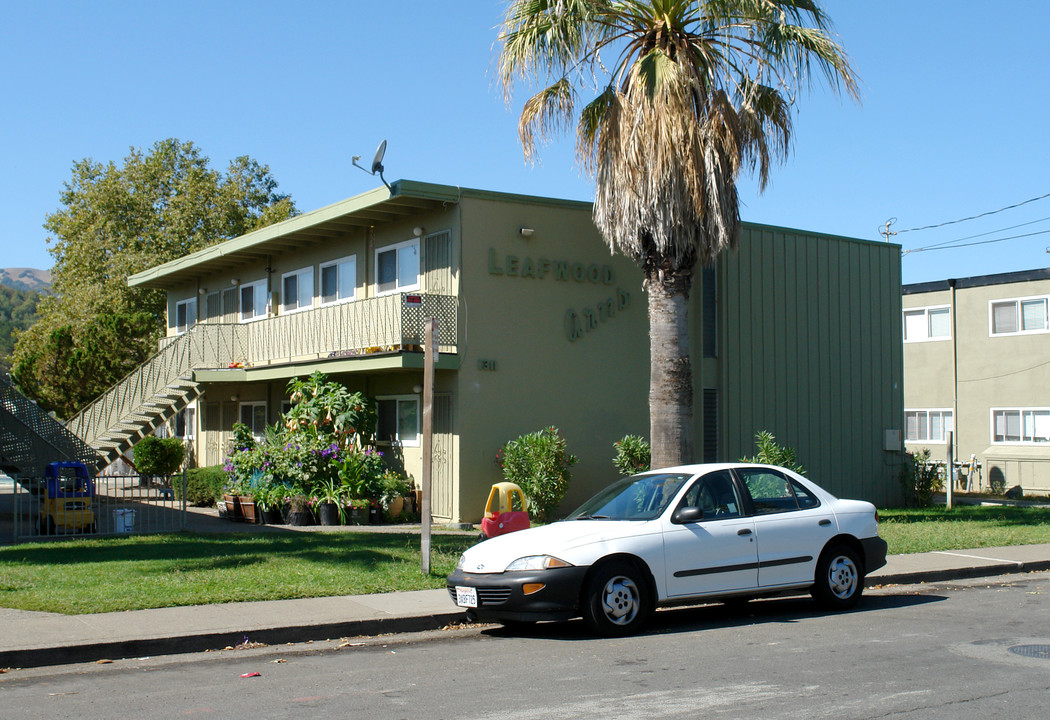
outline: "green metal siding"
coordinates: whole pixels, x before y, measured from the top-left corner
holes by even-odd
[[[771,227],[745,225],[738,250],[720,258],[720,367],[721,371],[720,452],[723,460],[734,460],[754,452],[753,436],[762,429],[772,432],[782,444],[795,448],[810,477],[832,492],[884,504],[897,501],[900,453],[883,451],[885,430],[901,428],[903,408],[901,335],[900,263],[899,246],[815,235]]]

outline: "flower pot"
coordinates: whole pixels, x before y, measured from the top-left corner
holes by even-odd
[[[284,518],[280,508],[271,508],[263,511],[263,523],[276,525],[284,523]]]
[[[369,517],[369,511],[368,507],[363,507],[351,506],[348,510],[348,515],[349,523],[355,525],[363,525],[368,523]]]
[[[382,512],[380,507],[376,506],[370,506],[368,509],[368,516],[370,524],[382,524]]]
[[[321,525],[328,526],[340,525],[339,508],[336,503],[323,503],[318,506],[318,517]]]
[[[238,502],[243,520],[249,523],[257,523],[256,508],[253,496],[238,496]]]
[[[387,507],[387,512],[390,518],[396,518],[400,516],[405,507],[405,498],[401,497],[394,497],[389,503]]]
[[[224,501],[226,508],[226,518],[233,521],[239,521],[244,520],[239,501],[239,496],[233,495],[224,495]]]
[[[314,524],[313,513],[309,510],[303,509],[305,510],[289,510],[287,517],[287,524],[293,526],[306,526]]]

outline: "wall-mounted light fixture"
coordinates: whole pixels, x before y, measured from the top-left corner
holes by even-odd
[[[239,395],[237,394],[232,394],[229,399],[233,402],[237,402],[239,399]]]
[[[525,238],[529,238],[533,236],[534,232],[533,228],[526,227],[522,227],[519,232],[521,236]]]
[[[239,278],[232,278],[230,282],[232,286],[237,286],[241,283],[240,282]]]
[[[417,226],[413,228],[413,235],[416,237],[421,237],[424,231],[424,228],[420,226]]]
[[[198,288],[198,292],[201,296],[207,293],[207,288],[205,287],[202,287]]]
[[[412,387],[412,389],[413,393],[418,394],[422,392],[422,386],[417,384]]]

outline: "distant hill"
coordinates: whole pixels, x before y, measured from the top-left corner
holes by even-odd
[[[47,292],[51,285],[51,271],[31,268],[0,268],[0,284],[14,289],[38,292]]]

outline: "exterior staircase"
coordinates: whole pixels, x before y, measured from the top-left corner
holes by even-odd
[[[166,341],[158,352],[68,421],[66,427],[94,449],[107,465],[121,458],[140,440],[153,432],[202,394],[199,384],[193,380],[193,369],[203,367],[223,367],[243,359],[244,351],[237,348],[237,337],[217,325],[198,325],[187,332]]]
[[[92,473],[97,473],[106,463],[102,455],[20,393],[4,378],[0,377],[0,470],[13,477],[43,477],[46,466],[51,462],[60,461],[70,462],[75,461],[84,463]]]

